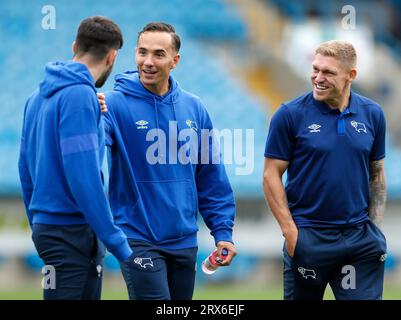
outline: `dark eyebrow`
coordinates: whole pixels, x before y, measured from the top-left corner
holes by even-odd
[[[155,53],[163,53],[167,52],[163,49],[159,49],[155,50]]]
[[[165,53],[167,52],[163,49],[158,49],[154,50],[155,55],[156,54]],[[139,51],[149,51],[149,50],[143,47],[139,47],[138,50]]]

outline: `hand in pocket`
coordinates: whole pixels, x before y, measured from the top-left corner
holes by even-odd
[[[285,242],[286,248],[288,255],[292,258],[294,255],[296,246],[298,239],[298,230],[299,229],[295,228],[293,230],[285,235]]]

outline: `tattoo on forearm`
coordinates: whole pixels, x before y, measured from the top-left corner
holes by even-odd
[[[383,160],[370,162],[370,196],[368,212],[369,212],[369,216],[374,223],[380,227],[381,227],[384,216],[384,213],[386,201],[386,184],[384,170],[384,164]]]

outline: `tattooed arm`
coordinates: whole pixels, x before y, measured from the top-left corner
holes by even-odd
[[[370,197],[368,211],[370,219],[381,229],[384,216],[385,207],[387,195],[386,194],[386,182],[384,170],[384,160],[377,161],[371,161],[369,169],[370,173]]]

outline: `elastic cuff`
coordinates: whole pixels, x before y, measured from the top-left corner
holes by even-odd
[[[225,241],[229,242],[234,243],[232,239],[232,230],[219,230],[215,232],[214,231],[213,236],[215,240],[215,244],[217,247],[217,243],[221,241]]]
[[[122,244],[115,248],[114,249],[113,251],[109,251],[120,261],[118,262],[123,262],[127,260],[133,253],[133,252],[129,245],[127,241],[125,240]]]

